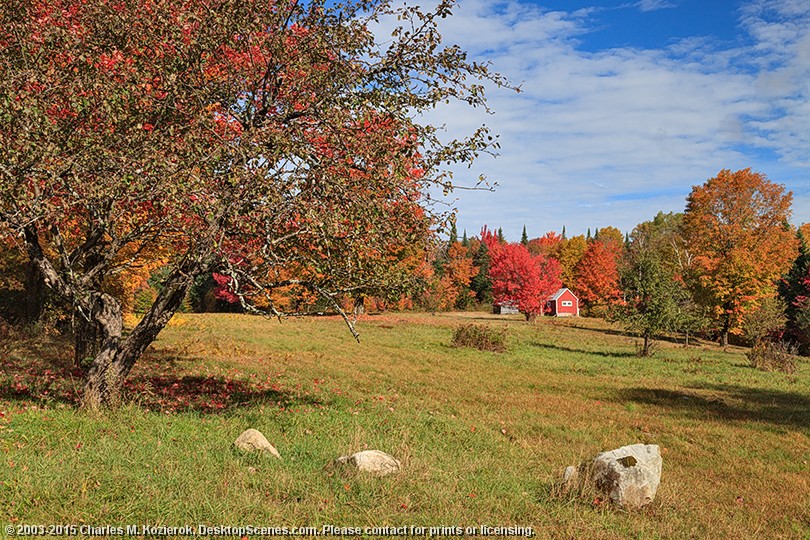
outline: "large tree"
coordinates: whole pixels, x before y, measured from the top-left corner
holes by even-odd
[[[798,250],[795,233],[789,223],[792,194],[785,191],[784,186],[770,181],[763,174],[744,169],[737,171],[724,170],[701,186],[694,186],[687,200],[687,207],[683,217],[683,230],[686,243],[693,254],[691,280],[698,301],[711,310],[720,333],[723,346],[727,345],[730,331],[739,331],[743,315],[765,298],[776,294],[776,280],[788,270],[797,256]]]
[[[532,256],[526,247],[520,243],[510,243],[506,244],[493,244],[489,272],[492,283],[494,301],[500,304],[511,304],[530,321],[543,314],[546,307],[547,298],[561,287],[560,266],[556,260],[542,255]]]
[[[585,305],[590,315],[601,314],[618,301],[620,292],[619,287],[619,264],[616,246],[596,240],[591,240],[575,268],[575,287],[580,299]]]
[[[296,286],[329,299],[393,288],[406,273],[389,273],[428,236],[432,215],[423,208],[428,186],[450,187],[446,164],[468,160],[491,147],[491,139],[483,127],[466,139],[447,142],[419,113],[451,99],[485,107],[481,79],[504,83],[485,66],[468,61],[461,48],[442,45],[437,23],[451,13],[452,1],[442,1],[430,13],[413,6],[395,8],[385,0],[350,0],[346,3],[251,0],[9,0],[0,6],[0,230],[18,241],[49,287],[100,333],[99,345],[88,374],[84,397],[88,403],[105,403],[114,398],[137,359],[169,321],[196,278],[214,269],[230,277],[230,289],[248,309],[261,297],[268,313],[280,314],[272,302],[273,290]],[[159,295],[136,327],[124,335],[121,302],[108,288],[110,277],[142,264],[160,252],[166,269]],[[380,41],[373,36],[373,28],[390,28]]]

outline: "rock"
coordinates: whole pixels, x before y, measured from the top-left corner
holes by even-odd
[[[264,453],[269,453],[279,459],[282,459],[279,453],[276,449],[265,437],[262,433],[255,429],[246,429],[235,441],[234,445],[242,450],[252,452],[256,451]]]
[[[606,493],[614,504],[625,509],[638,509],[652,502],[659,486],[662,467],[662,460],[658,445],[634,444],[598,454],[590,465],[590,477],[595,486]]]
[[[577,487],[579,483],[579,468],[572,466],[567,466],[563,474],[562,483],[563,492],[567,492]]]
[[[401,463],[390,455],[384,452],[377,450],[366,450],[354,454],[350,456],[343,456],[336,459],[334,463],[353,467],[358,471],[371,473],[379,476],[383,476],[399,472],[401,467]]]

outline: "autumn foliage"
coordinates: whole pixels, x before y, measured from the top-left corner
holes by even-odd
[[[318,296],[340,311],[340,295],[387,294],[409,285],[420,251],[427,247],[434,219],[423,195],[432,184],[450,190],[448,163],[468,161],[495,143],[483,127],[463,140],[441,141],[434,126],[419,122],[419,112],[451,99],[473,106],[486,106],[478,81],[506,82],[483,65],[468,62],[462,49],[441,45],[437,23],[451,13],[452,2],[439,2],[432,11],[380,2],[295,2],[256,0],[193,0],[179,3],[166,0],[22,0],[0,3],[0,192],[0,234],[16,238],[53,293],[70,305],[99,340],[91,355],[87,392],[90,401],[103,402],[121,386],[135,362],[179,308],[196,278],[215,271],[224,277],[219,294],[266,313],[282,314],[279,291]],[[123,334],[124,301],[156,267],[163,272],[152,303],[131,333]],[[380,43],[371,32],[380,18],[397,22]],[[116,275],[125,278],[126,287],[115,285]]]
[[[575,270],[575,287],[580,299],[591,312],[602,310],[607,306],[616,302],[619,298],[620,293],[619,286],[619,278],[617,254],[612,245],[597,241],[592,241],[588,245]]]
[[[711,309],[720,331],[723,343],[727,344],[729,332],[739,332],[743,315],[763,299],[776,294],[777,281],[789,268],[798,255],[798,241],[789,223],[792,194],[781,185],[771,182],[762,174],[746,169],[733,172],[725,169],[701,186],[694,186],[689,196],[683,222],[685,240],[693,254],[692,281],[697,299]]]
[[[491,249],[491,259],[490,274],[492,282],[494,301],[500,304],[511,304],[526,316],[527,320],[531,320],[544,312],[547,298],[561,287],[559,264],[556,260],[539,255],[533,257],[524,245],[511,243],[498,245]]]

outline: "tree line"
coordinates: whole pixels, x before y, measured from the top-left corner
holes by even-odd
[[[702,185],[693,187],[683,213],[658,213],[653,219],[640,223],[628,234],[609,226],[569,238],[564,230],[529,239],[525,227],[520,242],[508,242],[501,231],[483,227],[477,236],[459,235],[454,220],[450,219],[446,241],[427,229],[421,242],[378,271],[396,276],[397,286],[389,289],[358,288],[335,299],[345,312],[369,310],[420,310],[435,311],[488,309],[494,304],[510,304],[531,320],[547,312],[546,299],[564,285],[580,298],[582,315],[615,319],[642,338],[641,354],[650,354],[655,339],[665,334],[679,333],[688,345],[690,337],[700,335],[718,340],[725,347],[731,338],[754,345],[764,341],[790,341],[806,353],[810,344],[810,256],[805,238],[810,225],[791,226],[791,194],[761,174],[747,169],[733,172],[725,170]],[[41,279],[36,279],[36,266],[27,263],[24,254],[10,249],[3,251],[3,316],[10,320],[33,320],[42,315],[47,296]],[[119,299],[125,313],[145,313],[157,298],[167,271],[159,253],[147,258],[141,266],[108,278],[105,289]],[[222,267],[197,275],[178,309],[199,312],[245,311],[233,279]],[[274,290],[268,300],[254,305],[290,313],[334,312],[331,302],[293,283]],[[76,332],[76,359],[86,357],[98,345],[96,336]],[[75,318],[69,309],[54,312]]]
[[[681,333],[686,341],[697,334],[715,338],[726,347],[731,337],[754,345],[764,340],[791,342],[806,353],[810,344],[810,278],[806,237],[810,226],[795,227],[790,223],[792,194],[762,174],[747,169],[736,171],[724,170],[701,185],[692,187],[684,212],[659,213],[652,219],[639,224],[627,235],[610,226],[570,238],[552,231],[539,238],[529,239],[524,226],[521,242],[509,243],[484,227],[479,237],[458,241],[454,228],[436,259],[436,275],[455,283],[452,287],[441,287],[442,300],[438,305],[465,309],[473,302],[511,303],[530,319],[544,312],[544,300],[562,285],[573,290],[580,300],[585,316],[604,316],[620,322],[643,338],[642,354],[649,355],[654,338],[667,333]],[[443,268],[467,268],[466,273],[448,272]]]

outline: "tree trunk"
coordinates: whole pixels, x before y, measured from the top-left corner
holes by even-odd
[[[114,406],[120,403],[122,386],[137,360],[156,338],[179,308],[187,292],[192,285],[196,276],[207,270],[208,264],[188,262],[176,269],[167,277],[161,290],[151,307],[140,322],[123,342],[117,341],[114,348],[108,348],[106,338],[100,353],[95,357],[87,378],[84,391],[84,405],[90,407]],[[117,321],[122,321],[121,306],[116,302],[118,308]],[[100,315],[99,322],[104,328],[104,323],[100,319],[105,315]]]
[[[80,368],[85,360],[89,358],[94,358],[100,353],[105,335],[103,323],[96,321],[93,313],[85,314],[78,307],[74,309],[73,320],[74,344],[74,366]],[[83,265],[85,272],[89,271],[97,264],[101,262],[103,258],[99,251],[95,250],[88,254]],[[99,274],[90,282],[88,288],[93,291],[101,291],[103,284],[103,275]]]
[[[643,343],[642,356],[646,357],[650,356],[650,339],[648,334],[644,334],[643,339],[644,339]]]
[[[729,337],[732,322],[731,311],[733,306],[729,303],[726,303],[724,306],[725,313],[723,317],[723,326],[721,332],[721,346],[725,349],[728,347]]]
[[[364,295],[358,295],[354,301],[354,313],[355,317],[361,315],[365,313],[364,301],[365,297]]]
[[[103,333],[99,324],[95,321],[89,321],[80,313],[74,312],[73,321],[74,345],[74,367],[80,367],[85,359],[94,358],[98,355],[101,349],[103,337]]]
[[[101,294],[96,297],[99,309],[93,312],[94,321],[89,322],[102,330],[101,346],[88,372],[83,395],[83,405],[90,408],[97,408],[103,405],[115,405],[120,397],[120,390],[123,384],[123,378],[119,367],[115,362],[115,358],[121,347],[121,340],[123,328],[123,317],[121,305],[117,300],[107,295]]]
[[[25,294],[25,300],[23,308],[22,318],[24,323],[31,324],[36,323],[40,318],[44,310],[46,287],[43,276],[35,262],[31,261],[26,264],[26,271],[24,288]]]
[[[118,299],[94,289],[70,273],[59,273],[44,253],[39,241],[38,232],[32,224],[23,229],[30,260],[38,266],[46,285],[62,297],[69,300],[89,317],[101,335],[99,349],[88,372],[83,397],[84,405],[90,407],[117,405],[123,383],[137,360],[165,326],[180,306],[187,292],[199,274],[207,271],[210,246],[206,248],[204,244],[191,249],[186,258],[168,276],[161,291],[150,309],[126,340],[122,342],[123,324],[122,307]]]

